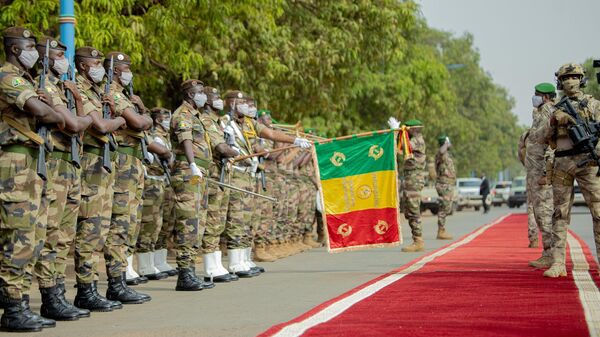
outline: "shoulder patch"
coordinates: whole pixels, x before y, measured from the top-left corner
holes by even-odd
[[[114,100],[117,101],[121,98],[121,95],[119,93],[115,93],[117,94],[114,94]]]
[[[183,120],[178,123],[178,128],[181,129],[186,129],[191,127],[191,124],[184,120]]]
[[[15,77],[12,79],[12,83],[11,83],[13,87],[17,87],[26,84],[27,82],[26,80],[20,77]]]

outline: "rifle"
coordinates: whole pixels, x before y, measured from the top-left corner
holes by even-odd
[[[117,149],[117,145],[112,133],[108,133],[107,135],[109,142],[103,144],[103,167],[107,172],[112,173],[111,152]],[[113,80],[113,74],[114,60],[112,55],[110,61],[110,66],[107,75],[107,80],[105,84],[104,92],[107,96],[110,92],[110,86]],[[111,114],[110,107],[107,102],[102,106],[103,112],[103,119],[111,119]]]
[[[80,161],[79,146],[82,145],[81,139],[77,133],[71,136],[71,164],[77,168],[81,167]],[[67,107],[72,113],[75,117],[77,115],[75,109],[76,109],[74,100],[72,92],[68,90],[64,90],[67,98]],[[73,81],[75,80],[72,66],[70,66],[67,75],[67,79]]]
[[[150,165],[152,161],[149,157],[149,155],[147,147],[148,142],[147,141],[147,136],[145,132],[141,132],[143,133],[143,137],[140,139],[141,143],[142,153],[143,159],[143,163],[147,165]],[[128,95],[130,99],[134,94],[133,87],[133,79],[132,79],[128,87]],[[139,114],[140,113],[138,108],[135,104],[134,106],[135,112]]]
[[[262,168],[260,172],[260,180],[263,192],[267,190],[266,180],[266,177],[264,169],[264,163],[265,159],[264,156],[259,156],[258,160],[260,165]],[[258,138],[260,139],[258,141],[261,148],[264,142],[262,138]]]
[[[600,131],[600,123],[596,122],[590,123],[579,115],[572,105],[567,96],[564,96],[556,105],[556,107],[568,113],[575,120],[576,124],[569,127],[568,131],[569,137],[574,144],[574,154],[581,153],[587,153],[589,157],[577,163],[577,167],[582,167],[593,161],[599,166],[597,174],[600,178],[600,158],[595,150],[596,146],[598,143]],[[555,153],[558,157],[559,152]]]
[[[46,126],[42,124],[39,124],[37,130],[38,135],[42,138],[44,142],[38,146],[38,154],[37,169],[37,173],[40,178],[45,181],[47,180],[46,159],[46,151],[51,152],[52,150],[50,147],[48,137],[48,130]],[[46,75],[48,71],[49,63],[49,40],[47,40],[45,52],[42,64],[42,71],[39,78],[39,89],[44,90],[45,86]]]
[[[171,177],[170,172],[167,161],[162,159],[159,160],[160,165],[165,173],[166,180],[168,184],[169,185],[171,186],[172,185],[171,181]]]

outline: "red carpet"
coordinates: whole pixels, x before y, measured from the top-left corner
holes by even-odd
[[[600,300],[598,268],[588,247],[577,237],[571,236],[568,264],[569,275],[565,278],[551,279],[542,277],[543,271],[528,267],[527,261],[538,258],[541,250],[527,248],[527,215],[517,214],[485,226],[447,246],[418,259],[403,267],[346,293],[315,308],[294,320],[273,327],[260,336],[511,336],[594,336],[600,331]],[[573,274],[573,258],[577,263],[576,281]],[[587,322],[584,305],[587,309]]]

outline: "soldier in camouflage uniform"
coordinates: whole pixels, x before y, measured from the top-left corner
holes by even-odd
[[[72,163],[71,142],[72,135],[60,130],[56,126],[51,126],[50,131],[54,148],[46,162],[48,182],[47,190],[48,206],[46,213],[47,223],[45,244],[34,268],[42,296],[41,315],[56,320],[76,320],[80,317],[89,317],[89,310],[77,308],[64,299],[64,281],[67,262],[67,256],[74,238],[78,211],[81,197],[80,193],[80,170]],[[66,130],[75,134],[88,128],[92,122],[92,118],[88,116],[80,117],[75,116],[67,107],[67,100],[64,91],[61,87],[67,87],[73,96],[73,108],[79,108],[79,115],[83,115],[83,108],[81,98],[75,84],[69,81],[63,83],[59,77],[69,72],[68,62],[65,56],[66,46],[54,38],[45,36],[37,41],[37,51],[44,56],[46,52],[46,44],[49,48],[48,70],[45,81],[45,90],[50,98],[53,109],[62,114],[67,126]]]
[[[541,83],[535,86],[535,94],[532,100],[534,105],[533,122],[525,142],[526,153],[524,161],[527,172],[527,186],[528,210],[530,205],[533,212],[529,216],[537,226],[533,237],[530,236],[530,247],[538,245],[538,228],[541,233],[543,250],[541,257],[534,261],[530,261],[529,265],[538,268],[548,268],[552,263],[552,227],[553,199],[552,188],[546,176],[546,164],[553,165],[554,151],[545,143],[545,139],[540,132],[543,126],[547,124],[552,114],[552,107],[556,95],[554,86],[549,83]]]
[[[576,179],[582,191],[583,196],[592,214],[593,228],[597,253],[600,253],[600,181],[596,175],[599,169],[596,162],[588,161],[583,165],[579,165],[589,158],[589,154],[581,152],[579,148],[574,147],[573,142],[569,136],[569,129],[576,124],[574,118],[561,109],[553,106],[551,119],[544,128],[546,132],[542,131],[547,137],[552,148],[555,148],[555,161],[552,174],[552,181],[554,208],[552,223],[552,248],[553,262],[550,268],[543,273],[545,277],[562,277],[567,276],[565,263],[566,255],[567,228],[570,221],[570,215],[573,199],[573,183]],[[568,100],[581,118],[587,121],[600,121],[600,102],[591,96],[583,93],[581,89],[585,84],[584,80],[585,74],[583,67],[578,64],[565,64],[556,72],[557,82],[564,95],[563,99]]]
[[[452,156],[449,150],[451,146],[449,138],[445,135],[441,135],[438,139],[439,149],[435,159],[435,169],[437,178],[435,186],[439,196],[438,229],[437,239],[442,240],[451,240],[452,236],[445,230],[446,221],[446,217],[451,213],[453,200],[455,194],[456,176],[456,171]]]
[[[196,291],[215,286],[212,282],[203,282],[195,273],[196,252],[200,247],[205,225],[200,220],[205,219],[206,207],[203,203],[206,189],[206,179],[212,158],[212,152],[206,131],[200,119],[201,114],[199,110],[203,108],[207,100],[207,96],[204,92],[204,84],[198,80],[186,80],[181,86],[184,101],[173,113],[170,130],[171,142],[175,156],[174,166],[172,172],[172,184],[175,196],[175,248],[177,257],[178,275],[176,290],[181,291]]]
[[[36,238],[36,229],[39,225],[39,211],[42,207],[42,192],[45,182],[36,174],[38,147],[46,141],[34,132],[36,122],[50,125],[55,124],[64,129],[65,121],[61,114],[54,110],[47,95],[36,93],[31,76],[27,72],[35,65],[39,55],[35,47],[35,38],[30,31],[20,27],[9,27],[3,33],[6,62],[0,69],[0,108],[2,115],[0,122],[0,179],[2,188],[0,195],[0,244],[2,251],[0,258],[0,305],[4,310],[0,323],[3,330],[10,331],[39,331],[44,327],[55,327],[55,321],[41,317],[31,312],[29,305],[29,294],[23,291],[25,283],[31,282],[31,268],[44,244],[44,237],[40,240]]]
[[[314,240],[314,230],[316,201],[316,197],[318,189],[318,185],[316,180],[312,155],[310,152],[305,152],[303,158],[300,171],[300,179],[302,183],[302,194],[304,198],[301,202],[299,213],[299,222],[304,225],[303,230],[303,244],[312,248],[317,248],[322,246]]]
[[[412,148],[413,158],[404,158],[404,179],[402,188],[404,205],[404,214],[409,223],[411,229],[413,241],[411,245],[402,248],[402,252],[416,252],[424,250],[424,242],[422,238],[422,229],[420,209],[421,199],[421,192],[425,184],[426,148],[425,142],[420,129],[422,126],[421,120],[408,120],[405,124],[409,129],[410,144]]]
[[[166,186],[164,195],[163,216],[163,223],[157,239],[154,245],[155,249],[154,256],[154,263],[159,271],[164,272],[171,276],[177,275],[177,270],[170,265],[167,260],[168,254],[168,241],[173,240],[174,236],[175,221],[174,216],[174,209],[175,201],[172,186]]]

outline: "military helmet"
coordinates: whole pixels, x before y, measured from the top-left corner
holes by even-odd
[[[573,63],[569,63],[561,66],[555,74],[555,76],[559,79],[560,79],[564,76],[569,75],[578,75],[582,77],[585,76],[585,71],[583,67],[579,64]]]

